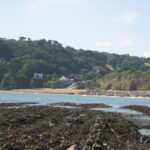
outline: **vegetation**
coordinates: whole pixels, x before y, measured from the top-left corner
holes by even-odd
[[[149,76],[150,66],[150,58],[146,58],[132,57],[128,55],[123,55],[111,54],[103,52],[92,51],[88,50],[86,51],[81,49],[77,50],[68,46],[64,48],[61,44],[56,41],[48,40],[48,41],[44,39],[33,41],[30,38],[20,37],[19,40],[10,39],[6,39],[0,38],[0,86],[2,89],[21,88],[28,88],[47,87],[56,88],[60,77],[64,75],[69,78],[73,78],[75,82],[77,82],[80,88],[91,88],[95,86],[98,87],[97,82],[98,78],[115,77],[119,77],[117,78],[128,76],[128,77],[139,76]],[[44,73],[44,79],[34,79],[34,73]]]
[[[128,78],[131,79],[129,78],[143,77],[150,77],[150,73],[148,72],[143,72],[139,70],[138,71],[134,71],[134,72],[130,70],[126,71],[120,71],[122,72],[116,71],[112,72],[103,77],[103,78],[107,79],[105,78],[118,78],[119,79],[124,78]]]

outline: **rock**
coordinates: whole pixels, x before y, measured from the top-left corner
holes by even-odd
[[[20,108],[15,109],[15,108],[8,109],[0,108],[0,150],[57,150],[118,150],[141,149],[145,150],[149,150],[150,142],[150,138],[142,136],[138,131],[139,128],[133,123],[125,119],[121,114],[108,112],[97,111],[85,109],[74,109],[58,108],[54,108],[43,106],[30,107]],[[149,113],[149,109],[146,110],[145,107],[142,109]],[[7,123],[3,126],[3,121]]]
[[[99,129],[100,128],[100,124],[96,123],[95,123],[94,127],[95,129]]]
[[[92,148],[92,150],[105,150],[105,148],[99,144],[95,143],[94,144]]]
[[[55,124],[51,122],[48,123],[50,127],[53,127]]]
[[[85,146],[84,146],[82,150],[91,150],[91,147]]]
[[[10,147],[6,150],[20,150],[21,148],[17,146],[13,146],[15,147]]]
[[[96,123],[100,123],[101,122],[101,118],[99,117],[96,119]]]
[[[95,143],[102,145],[103,144],[101,140],[98,138],[96,138]]]
[[[72,123],[66,123],[66,125],[65,123],[66,127],[71,128],[72,127]]]
[[[87,139],[86,146],[92,147],[93,143],[94,145],[94,140],[93,139],[89,139],[88,141]]]
[[[73,145],[66,150],[78,150],[77,147],[77,145],[75,144]]]

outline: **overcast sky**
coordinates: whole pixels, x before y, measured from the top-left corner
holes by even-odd
[[[80,48],[85,49],[96,50],[101,52],[105,51],[106,52],[122,54],[128,54],[136,56],[141,56],[150,57],[150,0],[0,0],[0,16],[1,20],[0,25],[0,37],[10,38],[14,38],[16,39],[20,36],[24,36],[32,38],[33,40],[38,39],[47,38],[45,39],[57,40],[65,46],[69,45],[75,48],[80,49]]]

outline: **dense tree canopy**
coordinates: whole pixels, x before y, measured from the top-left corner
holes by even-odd
[[[92,80],[103,76],[111,72],[116,71],[125,71],[129,70],[133,72],[138,70],[144,72],[149,72],[150,68],[150,58],[145,59],[147,58],[132,57],[128,55],[123,55],[111,54],[103,52],[92,51],[78,50],[68,46],[64,47],[56,41],[48,40],[48,41],[44,39],[33,41],[29,38],[22,37],[18,40],[10,39],[9,40],[0,38],[0,82],[1,88],[18,88],[41,87],[50,87],[56,83],[57,79],[63,75],[68,77],[73,78],[77,81],[81,81]],[[44,73],[44,79],[41,81],[37,81],[33,79],[34,72],[40,73]],[[96,68],[95,70],[92,68]]]

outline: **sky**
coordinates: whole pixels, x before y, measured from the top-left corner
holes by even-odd
[[[0,37],[4,37],[8,39],[17,39],[21,36],[29,37],[34,40],[41,39],[56,40],[64,45],[62,46],[69,46],[73,47],[77,49],[94,50],[101,52],[105,52],[121,54],[129,54],[133,56],[150,57],[150,0],[0,0],[0,16],[1,20],[0,25]]]

